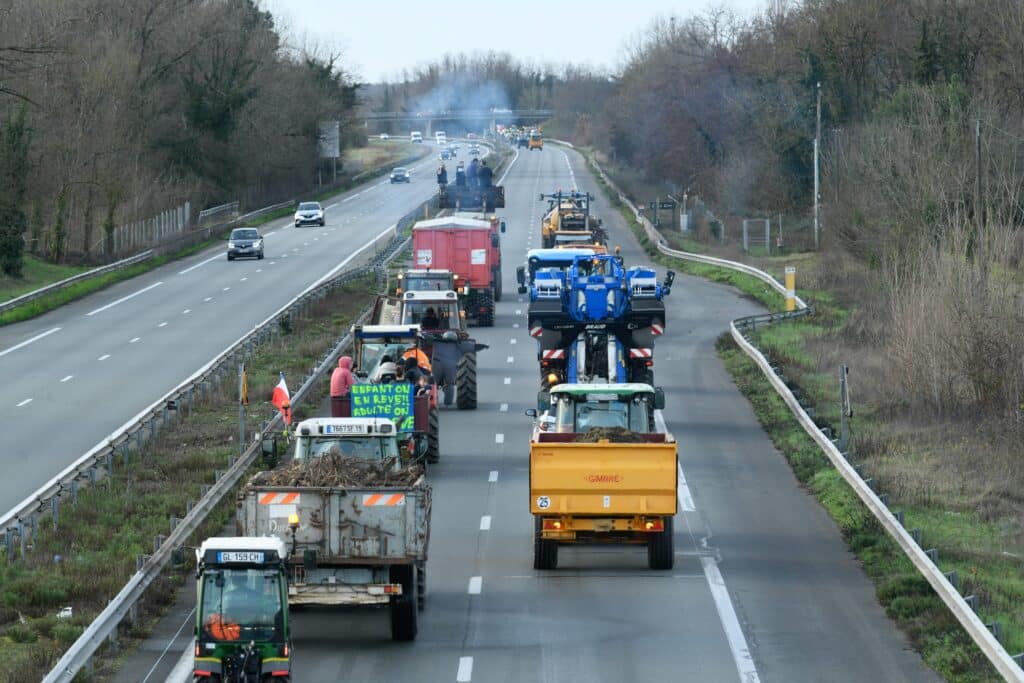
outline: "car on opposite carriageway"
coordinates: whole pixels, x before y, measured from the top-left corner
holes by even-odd
[[[325,211],[319,202],[313,202],[302,202],[300,203],[294,216],[294,223],[295,227],[300,227],[303,225],[314,225],[325,226]]]
[[[263,237],[255,227],[233,228],[227,242],[227,260],[231,261],[240,257],[253,257],[259,260],[264,259],[264,250]]]
[[[395,167],[391,173],[390,177],[390,181],[392,184],[397,183],[407,183],[411,182],[411,178],[409,170],[403,167]]]

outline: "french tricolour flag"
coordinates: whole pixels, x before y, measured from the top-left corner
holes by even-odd
[[[291,425],[291,413],[290,396],[283,372],[280,372],[280,381],[273,391],[272,400],[273,405],[281,411],[284,420],[287,425]]]

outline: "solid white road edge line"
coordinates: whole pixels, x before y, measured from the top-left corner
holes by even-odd
[[[680,505],[684,512],[696,512],[695,504],[688,486],[681,464],[677,460],[677,472],[678,476],[677,491],[677,495]],[[661,410],[656,410],[654,415],[656,427],[662,432],[667,433],[669,432]]]
[[[475,576],[470,578],[468,588],[468,593],[470,594],[477,595],[481,593],[482,587],[482,576]]]
[[[123,297],[94,310],[86,314],[86,316],[92,316],[133,298],[157,287],[164,283],[160,281],[126,296]]]
[[[157,667],[186,626],[190,624],[193,620],[193,616],[195,612],[195,608],[193,607],[180,627],[170,639],[161,654],[154,663],[146,676],[142,679],[141,683],[146,683],[150,678]],[[185,661],[189,664],[187,674],[191,674],[193,669],[192,663],[187,656],[194,652],[194,639],[190,642],[190,647],[185,651],[186,655]],[[165,680],[169,681],[173,680],[174,672],[177,672],[181,661],[180,659],[172,671],[172,674]]]
[[[758,674],[724,580],[719,569],[715,558],[705,554],[700,557],[705,577],[731,651],[741,683],[761,683]],[[677,460],[678,475],[679,479],[677,495],[684,512],[697,511],[687,486],[681,465]],[[658,429],[667,433],[668,429],[661,410],[655,410],[655,422]]]
[[[218,253],[217,255],[209,258],[185,269],[178,272],[179,275],[183,275],[188,273],[206,264],[218,259],[223,258],[223,253]]]
[[[178,660],[176,664],[166,679],[166,683],[188,683],[193,679],[194,661],[193,659],[194,655],[195,639],[193,638]]]
[[[714,557],[703,555],[701,561],[708,584],[734,659],[741,683],[759,683],[760,679],[747,643],[733,606],[729,593]]]
[[[0,351],[0,357],[1,357],[26,346],[34,342],[58,331],[63,328],[56,327],[17,344],[3,351]]]
[[[459,657],[459,663],[456,680],[456,683],[470,683],[472,679],[473,657],[469,656]]]

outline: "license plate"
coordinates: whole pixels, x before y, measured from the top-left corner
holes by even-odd
[[[264,553],[251,551],[223,551],[218,553],[218,561],[222,563],[253,563],[258,564],[264,562]]]
[[[612,519],[593,519],[593,530],[596,532],[611,532],[614,528],[614,523]]]

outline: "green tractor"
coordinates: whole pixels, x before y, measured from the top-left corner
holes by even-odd
[[[291,678],[287,572],[287,549],[284,541],[275,537],[214,537],[206,540],[197,551],[197,602],[195,636],[194,682],[227,683],[287,683]]]

